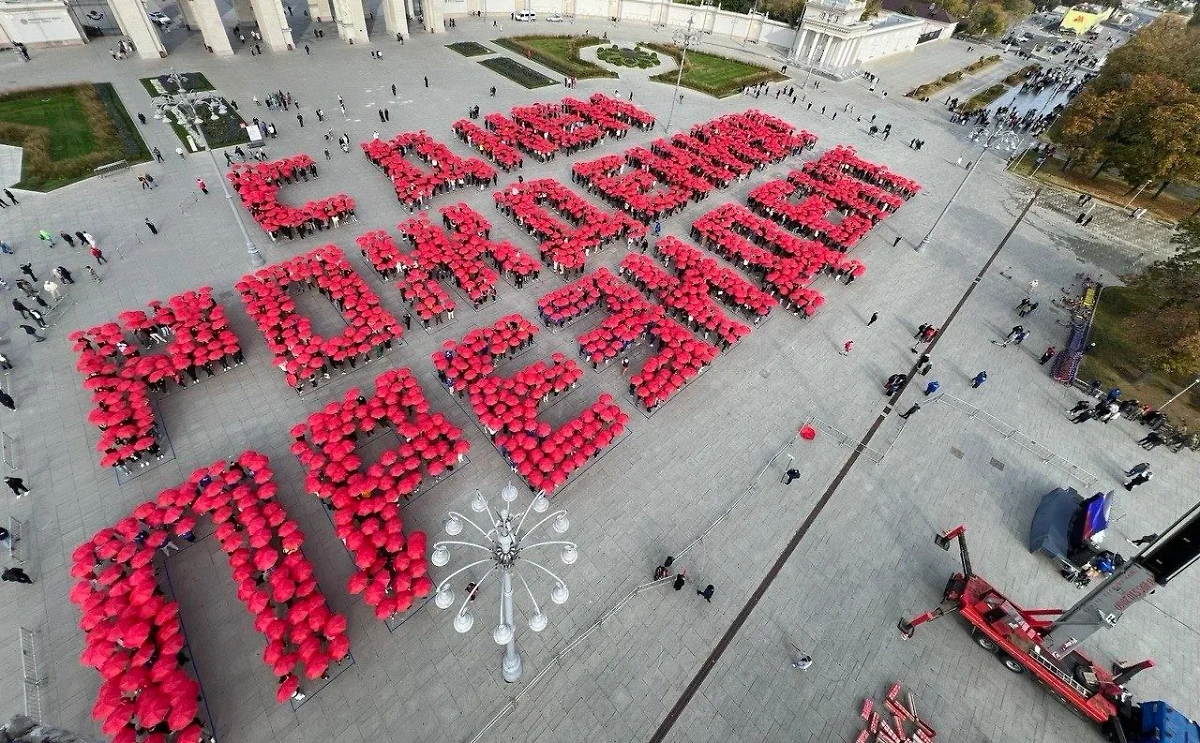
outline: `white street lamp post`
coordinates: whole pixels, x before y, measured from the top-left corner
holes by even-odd
[[[916,252],[923,252],[930,241],[934,232],[951,207],[983,157],[996,139],[1015,136],[1015,132],[1006,128],[997,127],[989,136],[985,142],[983,149],[979,156],[972,161],[964,177],[947,203],[926,234],[915,248]]]
[[[1193,380],[1191,384],[1175,395],[1158,408],[1160,411],[1176,399],[1186,393],[1199,383],[1200,385],[1200,378],[1198,378]]]
[[[673,32],[672,37],[674,45],[682,49],[676,83],[672,97],[671,107],[666,127],[666,135],[670,136],[674,112],[680,96],[679,92],[682,76],[686,62],[687,53],[690,47],[698,43],[700,39],[700,31],[694,29],[694,13],[689,18],[686,29],[679,29]]]
[[[198,136],[201,144],[208,153],[217,174],[216,179],[221,187],[224,197],[232,212],[243,238],[251,267],[260,267],[265,265],[265,261],[258,248],[251,238],[247,230],[237,206],[233,202],[233,197],[228,187],[223,173],[204,132],[202,123],[195,123],[201,121],[193,103],[187,99],[183,77],[173,69],[168,77],[175,83],[178,94],[177,105],[184,109]]]
[[[471,511],[489,516],[490,528],[486,529],[461,513],[450,511],[444,523],[447,535],[458,536],[466,523],[482,535],[483,541],[442,540],[434,544],[430,559],[436,567],[445,567],[450,560],[449,546],[454,545],[475,548],[489,555],[470,563],[453,572],[437,585],[434,601],[437,608],[448,609],[457,601],[451,583],[457,576],[474,567],[492,563],[483,576],[468,592],[453,620],[455,631],[467,633],[475,623],[467,606],[493,573],[498,572],[500,577],[500,621],[493,631],[493,641],[506,647],[502,662],[502,674],[505,681],[511,683],[521,679],[522,659],[516,648],[513,578],[519,580],[529,598],[533,612],[529,620],[529,628],[535,632],[543,631],[549,623],[528,583],[518,570],[522,564],[527,564],[549,575],[556,583],[550,594],[551,601],[561,605],[569,599],[569,591],[564,581],[547,567],[531,559],[525,552],[538,547],[561,547],[559,557],[565,565],[573,565],[578,559],[577,543],[561,540],[529,542],[529,537],[548,521],[556,534],[564,534],[570,526],[564,510],[554,511],[523,532],[524,523],[531,512],[544,513],[549,509],[549,500],[537,494],[522,513],[514,513],[510,506],[518,497],[517,489],[510,483],[500,492],[504,504],[494,513],[480,490],[471,501]]]

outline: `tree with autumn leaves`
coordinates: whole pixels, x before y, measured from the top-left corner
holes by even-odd
[[[1172,258],[1154,264],[1144,272],[1128,279],[1127,290],[1138,297],[1137,308],[1123,319],[1125,337],[1137,338],[1138,358],[1130,359],[1143,368],[1175,377],[1194,374],[1200,369],[1200,217],[1182,220],[1172,240],[1179,250]]]
[[[1157,197],[1172,181],[1200,179],[1200,27],[1190,25],[1177,15],[1163,16],[1110,55],[1099,75],[1071,102],[1053,133],[1068,157],[1063,168],[1082,167],[1093,168],[1093,178],[1108,170],[1116,170],[1133,190],[1146,183],[1159,184],[1153,195]]]

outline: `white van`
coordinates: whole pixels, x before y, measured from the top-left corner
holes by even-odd
[[[532,11],[523,11],[516,13],[515,20],[519,22],[531,22],[536,21],[537,17],[536,13]]]

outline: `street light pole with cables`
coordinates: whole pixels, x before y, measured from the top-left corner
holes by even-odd
[[[434,544],[430,559],[434,566],[443,567],[449,563],[451,546],[462,546],[485,552],[485,556],[454,571],[437,585],[433,603],[440,609],[450,608],[457,600],[451,583],[456,577],[473,568],[491,563],[481,578],[470,586],[453,621],[454,629],[460,633],[470,632],[475,620],[468,607],[491,575],[498,574],[500,581],[500,619],[492,634],[494,641],[506,647],[502,662],[502,677],[509,684],[519,680],[522,673],[522,660],[515,643],[514,577],[520,582],[529,598],[533,612],[529,619],[529,628],[535,632],[543,631],[549,623],[529,585],[518,569],[524,564],[550,575],[555,584],[550,594],[551,602],[561,605],[569,599],[569,591],[565,582],[550,569],[532,559],[526,552],[537,548],[560,547],[560,560],[566,565],[573,565],[578,559],[577,543],[563,540],[528,541],[541,526],[549,523],[554,532],[561,535],[570,528],[565,509],[550,513],[528,529],[523,528],[531,513],[543,514],[549,509],[549,500],[540,493],[519,513],[512,510],[511,505],[518,497],[518,490],[510,483],[501,490],[502,505],[494,512],[480,490],[471,501],[472,512],[487,515],[491,528],[486,528],[460,513],[451,510],[444,522],[445,532],[452,537],[461,534],[467,524],[482,536],[482,541],[444,540]]]
[[[694,13],[689,18],[686,29],[676,29],[672,35],[673,43],[682,50],[677,77],[672,98],[671,106],[666,126],[666,135],[670,136],[676,105],[680,97],[679,91],[686,62],[687,52],[691,47],[699,42],[702,31],[694,29]]]

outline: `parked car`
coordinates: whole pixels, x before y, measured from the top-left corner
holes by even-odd
[[[159,11],[149,11],[148,16],[150,20],[164,30],[170,28],[172,22],[170,17]]]
[[[560,14],[554,13],[547,16],[546,20],[549,22],[554,22],[558,23],[564,21],[564,17]]]

